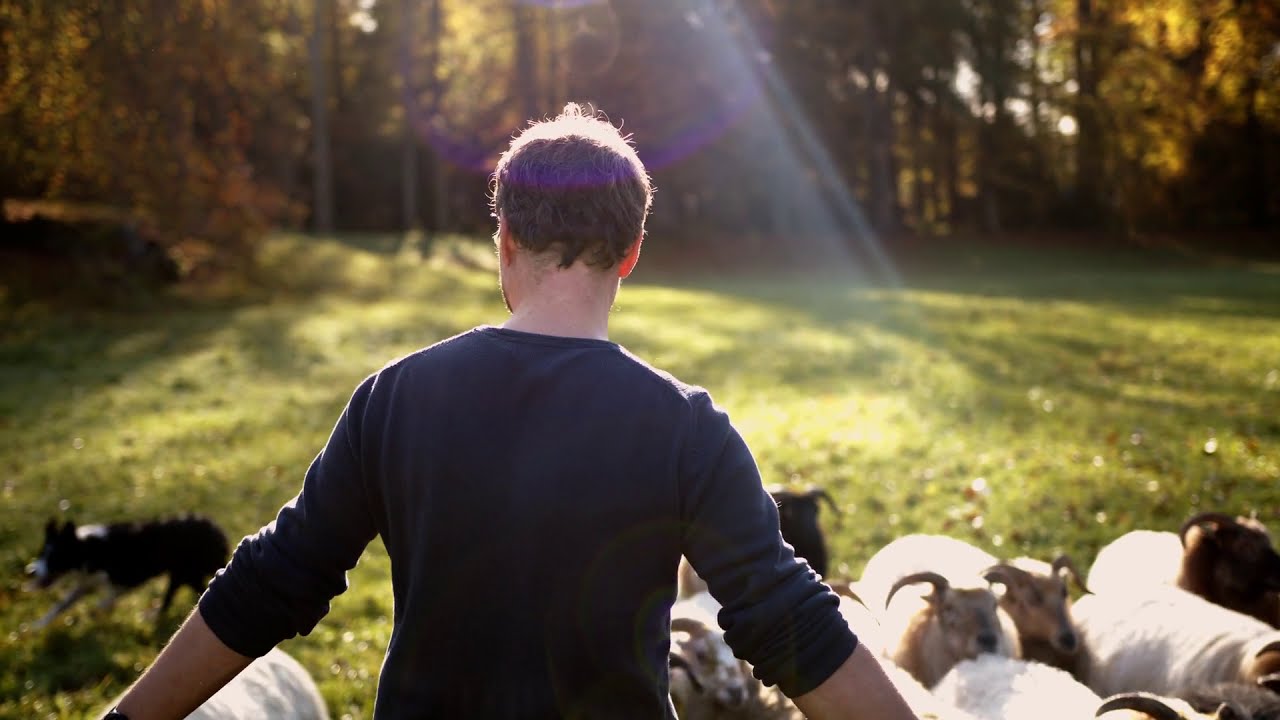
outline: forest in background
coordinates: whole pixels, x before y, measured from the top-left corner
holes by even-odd
[[[0,0],[0,198],[63,203],[121,214],[145,226],[164,246],[215,255],[246,248],[268,228],[361,232],[489,233],[487,174],[512,133],[529,119],[556,114],[567,100],[592,103],[633,133],[658,190],[650,230],[692,252],[784,237],[830,236],[854,245],[861,235],[934,237],[963,232],[1170,232],[1213,237],[1274,232],[1280,221],[1280,5],[1267,0],[285,0]]]

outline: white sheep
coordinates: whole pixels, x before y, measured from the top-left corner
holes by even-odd
[[[1139,690],[1173,697],[1217,682],[1280,683],[1280,633],[1261,621],[1218,606],[1174,587],[1153,587],[1141,592],[1110,593],[1086,596],[1075,605],[1075,613],[1090,653],[1087,684],[1102,696]]]
[[[1136,530],[1124,534],[1103,547],[1098,553],[1088,574],[1087,583],[1094,592],[1108,594],[1119,592],[1127,592],[1134,588],[1144,588],[1176,585],[1183,551],[1181,543],[1177,533],[1143,530]]]
[[[1191,704],[1181,699],[1157,696],[1149,693],[1127,693],[1104,700],[1064,671],[1041,663],[991,655],[959,662],[934,689],[933,693],[939,701],[981,720],[1083,720],[1097,716],[1112,720],[1213,720],[1220,715],[1196,713]],[[1222,720],[1233,716],[1223,713]]]
[[[974,716],[937,697],[922,685],[909,673],[889,660],[882,657],[879,661],[884,672],[907,704],[920,720],[980,720]]]
[[[328,720],[329,716],[325,703],[313,679],[302,665],[281,649],[276,648],[254,661],[192,713],[187,716],[187,720],[260,720],[265,717],[277,720]],[[105,711],[95,716],[105,715]]]
[[[1083,719],[1093,717],[1102,700],[1098,695],[1063,671],[1040,663],[993,655],[984,655],[956,664],[934,689],[934,695],[944,702],[985,720],[1031,720],[1041,718]]]
[[[193,713],[187,720],[249,720],[253,718],[266,718],[294,720],[327,720],[329,716],[324,702],[314,681],[303,666],[282,650],[276,648],[256,660]]]
[[[1174,585],[1224,607],[1254,617],[1275,627],[1280,627],[1280,555],[1273,546],[1268,529],[1255,518],[1203,511],[1187,519],[1177,533],[1133,530],[1104,547],[1099,553],[1090,572],[1090,586],[1096,575],[1099,588],[1117,590],[1140,585]]]
[[[903,576],[926,571],[938,572],[957,585],[981,583],[981,571],[994,563],[994,558],[981,549],[957,539],[942,535],[912,534],[895,539],[876,552],[866,563],[860,579],[852,588],[877,611],[892,586]]]

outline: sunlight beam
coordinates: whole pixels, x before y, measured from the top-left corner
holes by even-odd
[[[840,258],[852,271],[873,271],[882,281],[901,286],[901,278],[842,174],[785,81],[781,78],[747,18],[733,6],[722,10],[706,0],[699,3],[709,47],[726,61],[726,65],[755,90],[752,94],[760,99],[759,112],[768,139],[779,144],[775,154],[780,163],[770,168],[775,187],[796,183],[792,187],[815,185],[812,196],[800,200],[803,206],[779,211],[800,221],[799,231],[789,242],[821,243],[820,247],[805,248],[823,258]],[[856,241],[861,257],[856,257],[846,240],[850,236]],[[817,172],[817,183],[808,181],[812,172]],[[730,27],[741,28],[735,36]]]

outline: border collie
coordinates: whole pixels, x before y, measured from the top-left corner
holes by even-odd
[[[225,533],[210,520],[196,516],[141,522],[77,526],[69,521],[60,527],[52,519],[46,524],[44,546],[38,558],[27,567],[28,589],[46,589],[65,574],[76,575],[76,583],[69,592],[32,626],[41,630],[89,592],[105,586],[106,592],[96,606],[101,612],[109,611],[119,597],[157,576],[167,575],[169,583],[161,605],[155,616],[157,622],[169,607],[178,588],[185,585],[200,594],[213,574],[227,563],[229,548]]]

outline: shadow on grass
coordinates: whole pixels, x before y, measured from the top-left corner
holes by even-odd
[[[27,652],[6,653],[3,660],[16,661],[12,667],[3,668],[4,674],[20,684],[25,691],[34,695],[52,696],[61,693],[70,693],[110,684],[122,687],[136,679],[137,673],[132,662],[122,663],[118,657],[119,637],[135,634],[135,630],[129,626],[109,621],[87,621],[81,618],[73,627],[54,627],[39,635],[20,641],[28,645]],[[154,646],[158,649],[168,636],[154,638]]]
[[[297,326],[327,313],[327,298],[354,304],[390,300],[422,308],[421,321],[413,329],[362,327],[350,317],[342,318],[375,347],[443,336],[455,329],[445,309],[472,295],[479,302],[489,295],[496,299],[495,282],[484,288],[466,279],[482,271],[484,250],[461,249],[442,243],[432,258],[393,258],[400,237],[383,238],[363,238],[350,247],[345,243],[286,237],[264,248],[258,273],[272,277],[272,286],[247,286],[240,292],[215,299],[172,296],[132,309],[31,304],[0,309],[10,316],[0,326],[0,385],[22,392],[0,393],[0,430],[36,423],[44,407],[70,402],[131,378],[162,377],[173,359],[220,344],[247,358],[252,372],[264,379],[297,376],[320,359],[317,354],[335,349],[318,347],[316,342],[298,342]],[[164,379],[177,396],[219,379],[215,377]]]

